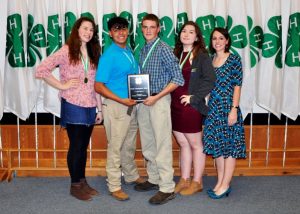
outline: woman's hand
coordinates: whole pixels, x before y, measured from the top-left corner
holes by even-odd
[[[63,84],[62,89],[62,90],[66,90],[72,88],[77,88],[79,84],[79,79],[71,79],[69,80]]]
[[[100,123],[104,120],[103,119],[102,111],[98,111],[96,115],[95,122],[95,124],[102,124]]]
[[[233,107],[229,113],[228,116],[228,125],[230,126],[234,125],[237,121],[237,111],[238,109]]]
[[[192,95],[183,95],[179,98],[181,99],[181,104],[184,104],[185,107],[187,105],[190,104],[190,99]]]
[[[44,78],[45,81],[50,85],[55,88],[59,90],[66,90],[72,88],[77,88],[79,84],[79,79],[71,79],[64,83],[61,82],[55,77],[51,74],[50,76]]]

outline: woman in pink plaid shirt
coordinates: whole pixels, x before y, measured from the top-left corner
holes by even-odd
[[[61,126],[66,128],[70,143],[67,158],[68,167],[71,178],[70,194],[79,200],[90,201],[94,195],[98,195],[97,191],[89,186],[85,177],[85,171],[87,156],[87,150],[94,124],[98,124],[102,122],[101,100],[100,95],[96,93],[94,89],[95,73],[98,65],[101,49],[96,31],[96,26],[93,20],[86,17],[82,17],[75,22],[70,35],[65,45],[52,55],[46,58],[38,67],[36,73],[36,78],[41,78],[50,85],[60,90],[59,94],[61,99],[61,118],[60,122]],[[52,75],[52,70],[59,66],[60,79],[59,80]],[[95,112],[97,107],[98,113]]]

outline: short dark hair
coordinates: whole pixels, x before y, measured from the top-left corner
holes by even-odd
[[[154,14],[148,14],[144,16],[142,20],[142,25],[144,21],[148,20],[156,22],[157,27],[161,26],[160,25],[159,18]]]
[[[128,22],[125,18],[121,17],[115,17],[111,18],[108,22],[108,29],[111,30],[111,29],[116,27],[119,28],[128,28],[129,23]]]

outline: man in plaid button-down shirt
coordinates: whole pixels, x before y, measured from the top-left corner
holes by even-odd
[[[172,166],[173,161],[172,150],[172,133],[170,109],[171,98],[170,93],[178,87],[184,85],[184,80],[179,65],[178,60],[173,53],[172,49],[158,38],[158,34],[160,30],[158,17],[153,14],[147,14],[142,21],[142,31],[147,43],[141,50],[139,64],[140,62],[141,73],[145,73],[150,74],[150,88],[151,94],[138,108],[138,120],[143,154],[147,162],[147,171],[149,179],[144,183],[135,185],[135,190],[140,191],[146,191],[154,189],[160,189],[149,201],[152,204],[162,204],[167,202],[175,197],[174,190],[175,184],[173,180],[173,174],[174,170]]]

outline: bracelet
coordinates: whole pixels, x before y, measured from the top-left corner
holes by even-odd
[[[240,107],[238,106],[231,105],[233,106],[230,107],[238,109]]]
[[[103,112],[102,111],[102,110],[98,110],[97,113]]]

